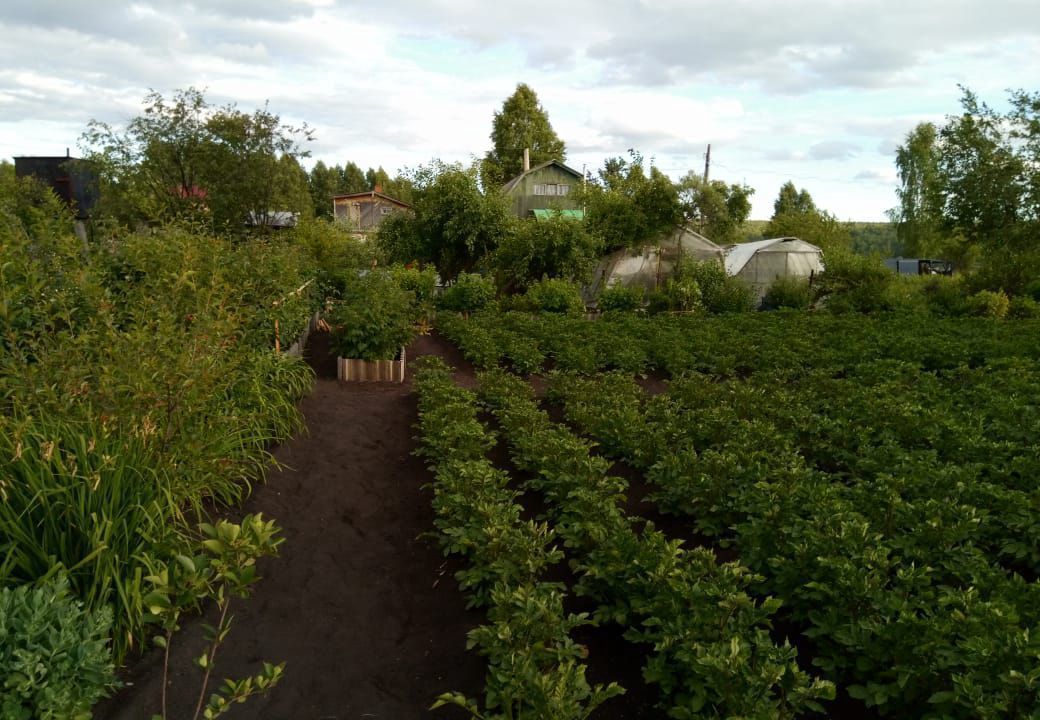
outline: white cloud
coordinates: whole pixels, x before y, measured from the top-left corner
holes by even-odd
[[[91,117],[120,124],[137,112],[149,87],[165,93],[194,84],[214,103],[236,102],[246,110],[270,101],[270,109],[292,123],[308,122],[317,131],[314,159],[398,168],[438,157],[463,161],[486,152],[492,114],[521,80],[534,86],[571,153],[570,163],[595,165],[635,147],[675,177],[703,163],[703,146],[713,143],[714,176],[755,186],[755,216],[768,216],[777,188],[786,178],[807,186],[822,205],[844,217],[877,218],[893,202],[890,153],[917,121],[938,120],[957,109],[957,82],[967,83],[992,102],[1008,87],[1027,86],[1040,76],[1040,6],[1031,0],[868,1],[782,0],[766,3],[749,0],[576,0],[563,7],[548,0],[488,3],[471,0],[354,0],[253,0],[100,2],[93,5],[60,0],[0,5],[0,155],[51,154],[73,145]]]

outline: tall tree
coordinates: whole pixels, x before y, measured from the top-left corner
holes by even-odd
[[[933,123],[919,123],[906,137],[904,143],[896,150],[896,164],[900,181],[898,190],[899,204],[896,214],[897,236],[905,252],[912,256],[927,257],[946,254],[943,247],[942,214],[943,205],[939,173],[939,163],[938,130]]]
[[[602,242],[604,249],[609,251],[623,247],[637,247],[656,242],[664,235],[674,229],[683,216],[678,189],[668,177],[651,163],[648,174],[642,154],[630,149],[628,159],[623,157],[609,158],[598,172],[599,182],[590,184],[583,191],[589,229]]]
[[[493,147],[485,157],[482,170],[483,182],[488,187],[497,187],[521,173],[523,150],[529,149],[531,166],[550,160],[566,160],[565,144],[553,130],[547,113],[541,105],[534,90],[521,82],[513,94],[503,102],[502,110],[494,113],[491,136]]]
[[[341,174],[342,176],[341,183],[337,192],[343,194],[347,194],[363,192],[371,189],[365,174],[357,164],[349,160],[342,169]]]
[[[296,182],[278,167],[282,156],[297,158],[308,155],[300,143],[312,138],[308,127],[295,128],[285,124],[265,107],[248,114],[231,105],[214,109],[198,89],[177,90],[170,100],[154,90],[145,97],[143,113],[130,121],[123,130],[92,120],[80,141],[88,157],[98,167],[102,181],[102,211],[116,212],[120,221],[165,221],[186,216],[198,221],[210,220],[218,230],[241,230],[250,214],[264,221],[272,211],[305,212],[310,203],[299,194],[290,192],[286,182]],[[285,206],[291,200],[300,206]]]
[[[808,191],[804,189],[798,190],[792,181],[786,181],[780,190],[777,199],[774,203],[774,217],[792,212],[803,213],[810,213],[816,211],[816,206]]]
[[[719,244],[732,244],[739,240],[739,230],[750,214],[751,210],[750,196],[754,193],[754,189],[744,185],[728,184],[719,180],[712,180],[705,184],[701,175],[691,170],[678,184],[679,193],[685,219],[697,227],[700,232]]]
[[[781,188],[777,199],[774,203],[774,214],[765,230],[766,237],[796,237],[818,246],[826,252],[838,250],[847,250],[851,247],[852,238],[847,225],[839,221],[835,216],[824,210],[819,209],[806,189],[798,190],[792,182],[788,181]]]
[[[435,162],[412,171],[410,180],[414,183],[414,214],[399,213],[388,218],[380,226],[377,242],[391,261],[409,262],[413,260],[435,264],[441,277],[447,280],[453,279],[461,272],[471,271],[491,254],[508,231],[512,220],[502,194],[495,188],[482,193],[476,167],[467,168]]]

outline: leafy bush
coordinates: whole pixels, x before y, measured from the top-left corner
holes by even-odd
[[[698,283],[694,278],[687,277],[683,278],[669,278],[662,287],[651,293],[649,300],[649,308],[650,312],[680,311],[687,312],[694,311],[702,307],[702,293]]]
[[[638,309],[643,305],[644,293],[642,287],[628,287],[621,285],[616,285],[603,289],[598,298],[598,309],[605,312],[614,311],[630,312]]]
[[[702,305],[710,312],[716,314],[736,312],[748,312],[756,308],[756,298],[751,288],[738,278],[728,276],[722,263],[714,261],[700,262],[685,258],[676,268],[675,277],[679,279],[694,279],[700,288]]]
[[[334,307],[331,315],[332,335],[331,342],[333,350],[341,357],[369,360],[393,360],[401,348],[410,341],[414,334],[412,311],[412,293],[402,289],[387,272],[369,272],[351,282],[344,291],[344,296]]]
[[[437,304],[440,309],[458,312],[475,312],[485,308],[494,300],[495,294],[494,284],[490,279],[474,273],[461,273],[450,287],[446,288],[438,299]]]
[[[912,283],[919,283],[921,293],[930,313],[942,317],[959,317],[967,314],[968,310],[965,285],[962,277],[925,276],[927,277],[908,279]]]
[[[995,291],[982,290],[967,298],[967,304],[971,315],[996,319],[1002,319],[1007,316],[1010,304],[1010,298],[1002,291]]]
[[[837,251],[827,256],[825,271],[817,279],[814,295],[818,298],[826,298],[827,306],[830,311],[837,313],[855,312],[866,313],[893,309],[890,305],[892,294],[888,290],[897,277],[876,258],[856,255],[850,252]]]
[[[86,612],[70,593],[67,578],[60,574],[35,588],[27,586],[0,590],[0,692],[0,717],[13,720],[90,720],[90,707],[116,685],[112,655],[108,640],[112,622],[112,612],[107,607],[95,612]]]
[[[811,289],[808,282],[805,278],[791,277],[782,277],[774,281],[765,294],[762,304],[763,309],[770,310],[785,308],[799,309],[803,310],[808,309],[811,303]]]
[[[1040,303],[1028,296],[1018,296],[1011,298],[1008,309],[1008,316],[1014,318],[1025,319],[1040,318]]]
[[[543,279],[529,287],[521,302],[526,309],[537,312],[564,314],[577,314],[583,312],[584,306],[579,287],[574,283],[558,279]]]
[[[397,265],[392,267],[391,272],[396,282],[400,288],[412,294],[411,305],[411,313],[414,323],[428,318],[433,306],[437,279],[435,270],[431,267],[424,269]]]

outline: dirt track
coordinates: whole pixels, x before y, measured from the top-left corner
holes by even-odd
[[[241,510],[245,513],[261,512],[277,520],[286,538],[280,557],[261,564],[263,578],[250,601],[234,603],[235,624],[217,659],[217,677],[245,677],[264,661],[287,662],[285,678],[270,695],[233,708],[225,717],[318,720],[368,718],[390,720],[433,717],[426,709],[438,694],[451,689],[482,697],[485,660],[464,650],[467,631],[481,622],[481,613],[468,610],[452,576],[456,567],[446,563],[433,541],[419,536],[433,529],[429,494],[420,488],[430,477],[420,461],[412,455],[416,408],[409,384],[338,384],[327,358],[325,338],[318,335],[310,348],[318,378],[313,393],[300,404],[309,430],[276,449],[275,456],[286,468],[272,472]],[[143,720],[159,710],[161,656],[157,651],[146,654],[125,679],[130,685],[98,710],[96,717],[114,720]],[[193,619],[174,640],[171,718],[189,717],[200,673],[190,662],[202,649],[200,622]],[[458,364],[456,350],[434,339],[422,338],[411,348],[413,354],[441,354]],[[436,718],[462,717],[458,711],[439,710]]]

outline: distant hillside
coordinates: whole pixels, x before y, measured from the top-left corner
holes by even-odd
[[[902,249],[896,236],[896,226],[889,222],[849,222],[844,223],[852,237],[852,250],[858,254],[868,255],[875,253],[879,254],[883,257],[892,257],[902,255]],[[745,222],[743,228],[744,242],[765,239],[765,230],[769,223],[764,220],[750,220]]]

